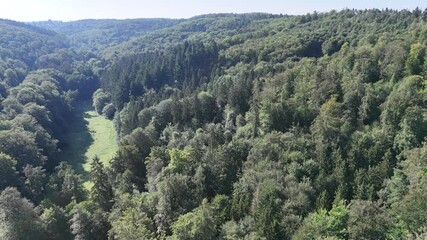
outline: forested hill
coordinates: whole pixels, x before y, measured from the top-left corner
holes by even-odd
[[[0,230],[0,239],[88,239],[272,239],[424,239],[427,235],[427,53],[427,10],[348,10],[292,16],[259,13],[241,14],[213,14],[178,20],[157,19],[123,20],[88,20],[66,23],[48,21],[34,24],[38,27],[8,21],[0,22],[0,30],[10,37],[0,42],[1,60],[19,77],[11,84],[5,70],[1,75],[0,171]],[[118,135],[119,148],[107,167],[103,166],[97,157],[93,160],[91,174],[92,188],[89,192],[82,188],[82,179],[68,163],[58,163],[57,156],[63,145],[76,100],[87,99],[91,94],[95,111],[113,120]],[[14,32],[23,34],[27,46],[35,46],[24,51],[11,43]]]
[[[8,20],[0,19],[0,49],[1,63],[3,71],[9,68],[6,60],[15,61],[17,65],[21,65],[22,68],[27,67],[33,68],[36,60],[43,55],[54,52],[54,49],[68,47],[64,40],[57,36],[57,33],[28,25],[18,22]],[[0,75],[5,74],[2,71]],[[11,68],[11,70],[15,70],[15,68]]]
[[[81,51],[99,51],[104,49],[108,46],[113,46],[144,34],[148,32],[164,28],[171,27],[182,21],[183,20],[167,19],[137,19],[117,20],[111,19],[105,20],[87,19],[89,20],[70,21],[72,22],[52,21],[32,22],[29,24],[54,31],[60,34],[67,36],[73,47]]]

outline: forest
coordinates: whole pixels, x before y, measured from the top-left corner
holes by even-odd
[[[149,19],[19,22],[0,18],[0,240],[138,240],[217,240],[404,239],[427,239],[427,9],[412,10],[362,10],[350,9],[293,16],[258,13],[238,14],[209,14],[186,19]],[[118,148],[106,163],[96,155],[90,160],[90,170],[78,169],[73,162],[63,161],[62,154],[70,150],[69,134],[80,106],[90,101],[96,113],[113,122]]]

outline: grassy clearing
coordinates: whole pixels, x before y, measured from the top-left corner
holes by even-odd
[[[69,132],[65,138],[67,142],[66,142],[60,155],[60,159],[73,165],[77,172],[81,174],[85,180],[84,186],[87,190],[91,188],[91,184],[89,180],[89,174],[93,157],[97,155],[105,166],[108,166],[110,160],[114,155],[117,149],[116,134],[112,121],[105,118],[96,113],[93,109],[90,102],[82,102],[77,104],[76,109],[76,116],[73,120]]]

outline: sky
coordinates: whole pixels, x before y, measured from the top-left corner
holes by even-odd
[[[182,0],[68,0],[0,0],[0,18],[26,22],[31,21],[56,20],[69,21],[83,19],[96,19],[113,18],[117,19],[136,18],[156,18],[160,17],[169,18],[187,18],[198,15],[210,13],[233,13],[262,12],[280,14],[280,13],[293,15],[300,14],[304,14],[315,11],[320,12],[326,12],[332,10],[341,10],[347,8],[366,9],[375,8],[382,9],[386,8],[397,9],[414,9],[418,7],[425,10],[427,7],[427,0],[292,0]]]

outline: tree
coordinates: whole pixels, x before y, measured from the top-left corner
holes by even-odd
[[[259,235],[266,238],[267,240],[282,239],[285,237],[282,231],[281,220],[281,194],[279,189],[275,182],[271,181],[267,181],[262,183],[259,187],[259,191],[257,194],[257,206],[254,213],[254,216],[256,224],[256,228]]]
[[[127,145],[123,144],[119,146],[116,155],[111,161],[111,168],[116,176],[116,181],[118,182],[122,181],[125,176],[130,180],[128,186],[121,186],[123,190],[131,191],[133,187],[129,185],[135,185],[139,191],[143,191],[145,189],[146,179],[146,168],[143,157],[137,147],[133,145]]]
[[[231,215],[230,208],[231,207],[230,202],[231,204],[230,199],[228,196],[224,195],[216,195],[211,201],[210,206],[212,210],[215,221],[217,224],[219,226],[223,224],[231,219]]]
[[[0,179],[0,190],[4,189],[8,186],[14,186],[18,185],[19,182],[17,174],[15,167],[16,165],[16,161],[8,155],[0,152],[0,176],[2,176]]]
[[[427,219],[427,205],[425,199],[427,195],[425,191],[425,182],[422,187],[418,187],[409,191],[403,198],[399,203],[393,206],[392,211],[395,217],[395,224],[394,228],[401,228],[403,229],[402,233],[408,232],[411,233],[415,233],[424,226]]]
[[[157,197],[156,193],[152,194],[142,193],[140,194],[122,194],[117,196],[115,204],[109,216],[109,221],[112,227],[109,233],[110,238],[119,239],[143,239],[152,240],[156,239],[156,230],[153,217],[156,211]]]
[[[47,195],[49,199],[59,206],[65,206],[69,204],[73,200],[79,202],[83,200],[85,196],[85,193],[83,187],[83,181],[80,175],[76,174],[72,166],[65,162],[61,162],[55,169],[54,173],[50,175],[49,182],[47,186]]]
[[[113,200],[114,198],[112,188],[109,182],[108,177],[102,165],[98,156],[95,156],[92,161],[91,168],[91,179],[93,183],[91,190],[91,198],[94,203],[100,208],[106,212],[110,210],[114,203]]]
[[[425,172],[426,164],[425,160],[427,157],[427,146],[425,142],[423,146],[412,149],[405,154],[405,160],[401,162],[402,171],[395,171],[396,175],[392,179],[390,188],[389,200],[392,202],[391,207],[391,212],[394,217],[393,232],[398,232],[398,235],[403,236],[407,233],[413,234],[420,230],[420,228],[424,227],[427,220],[427,202],[424,200],[427,196],[426,192],[427,184]],[[393,186],[395,184],[398,186]],[[396,195],[400,193],[401,195]]]
[[[340,135],[340,128],[344,121],[340,118],[344,115],[342,111],[343,105],[338,102],[336,97],[333,97],[321,106],[319,115],[316,118],[313,124],[311,129],[314,136],[319,140],[316,141],[321,141],[327,143],[334,143],[336,144],[339,139]]]
[[[242,218],[250,212],[250,210],[252,203],[252,197],[253,191],[254,191],[250,185],[241,179],[239,182],[234,184],[233,196],[232,201],[232,205],[231,209],[233,218],[234,220],[238,220]]]
[[[47,180],[45,169],[41,167],[34,167],[30,165],[26,165],[23,170],[26,179],[24,183],[25,185],[25,189],[26,191],[34,202],[38,203],[42,199],[45,192],[45,186],[47,182],[48,178]]]
[[[75,204],[71,210],[72,217],[70,221],[71,224],[70,229],[72,230],[72,234],[76,237],[74,239],[84,240],[89,239],[99,240],[103,240],[108,238],[108,230],[112,228],[108,221],[108,214],[98,207],[97,205],[90,201],[84,201],[77,204]]]
[[[50,115],[51,115],[50,111],[44,106],[39,105],[35,103],[29,103],[25,105],[23,109],[23,113],[33,116],[37,121],[39,124],[48,129],[55,125],[53,123]]]
[[[200,105],[197,107],[200,109],[202,118],[198,120],[203,123],[208,122],[212,122],[217,113],[217,106],[215,100],[215,98],[210,94],[206,92],[201,92],[195,97],[199,99]]]
[[[35,139],[35,134],[18,128],[10,130],[0,131],[0,151],[14,158],[17,162],[17,169],[21,169],[23,167],[27,164],[31,164],[35,166],[40,166],[45,159],[39,152]]]
[[[214,218],[212,210],[209,205],[206,199],[204,199],[201,205],[197,208],[191,212],[180,216],[177,220],[172,226],[172,239],[181,240],[206,240],[215,239],[217,234],[215,218]]]
[[[421,104],[422,98],[420,95],[423,82],[423,78],[420,76],[410,76],[404,78],[393,90],[388,96],[386,101],[384,104],[384,109],[381,115],[381,119],[385,129],[393,133],[399,128],[398,126],[408,107],[413,107]]]
[[[248,216],[244,218],[237,222],[233,220],[228,222],[227,222],[221,226],[220,239],[223,240],[238,240],[249,239],[253,240],[257,239],[261,239],[261,235],[259,237],[255,229],[255,222],[253,218],[250,216]]]
[[[349,216],[349,211],[347,207],[341,202],[334,205],[330,211],[327,211],[321,208],[318,212],[309,214],[304,220],[301,226],[293,237],[293,239],[313,239],[330,237],[340,239],[346,239],[348,235],[347,228],[347,223]]]
[[[110,104],[105,105],[102,110],[102,115],[106,117],[106,118],[111,120],[112,118],[113,120],[114,115],[116,111],[116,110],[113,104],[112,103],[108,103]]]
[[[418,106],[409,107],[405,110],[405,114],[399,124],[400,130],[396,135],[394,142],[394,148],[399,152],[403,152],[404,150],[408,150],[415,146],[419,146],[419,145],[424,139],[427,135],[427,112],[425,109]]]
[[[70,221],[71,222],[71,226],[70,227],[72,231],[72,233],[75,237],[75,240],[82,240],[91,239],[91,226],[92,222],[90,213],[86,210],[80,207],[77,207],[74,211],[73,216]]]
[[[423,68],[424,61],[426,49],[423,45],[419,43],[416,43],[411,45],[410,52],[406,61],[406,70],[409,76],[410,75],[421,75]]]
[[[162,176],[161,175],[162,170],[167,164],[170,160],[170,155],[168,149],[165,147],[152,147],[150,155],[146,159],[145,164],[146,162],[147,174],[147,188],[149,192],[155,192],[157,191],[156,187],[157,187],[158,180],[160,180]]]
[[[46,239],[43,223],[40,218],[33,204],[26,199],[21,197],[19,192],[14,188],[8,187],[1,192],[0,197],[0,239]]]
[[[157,186],[159,199],[157,206],[157,212],[155,219],[157,227],[157,231],[160,236],[170,235],[170,226],[179,216],[193,210],[200,203],[202,195],[200,190],[194,182],[192,178],[188,176],[179,174],[172,174],[163,178],[163,181],[159,182]]]
[[[145,213],[140,211],[136,209],[129,208],[122,213],[120,218],[112,223],[112,227],[109,234],[114,236],[114,239],[121,240],[134,240],[143,239],[152,240],[156,239],[153,231],[149,227],[152,223]]]
[[[103,89],[99,89],[95,91],[93,95],[93,106],[98,113],[98,114],[102,114],[102,112],[104,108],[108,103],[110,100],[110,95],[102,90]]]
[[[43,214],[41,216],[42,220],[46,226],[47,235],[50,236],[47,238],[53,240],[57,239],[72,240],[73,238],[70,227],[69,223],[70,219],[68,215],[65,210],[55,205],[50,207],[43,210]]]
[[[122,145],[130,145],[135,147],[138,149],[140,157],[144,159],[149,155],[150,151],[151,148],[156,145],[157,136],[157,132],[149,126],[144,129],[143,129],[139,127],[135,129],[129,134],[124,137],[121,142]]]
[[[167,167],[169,169],[175,172],[180,173],[190,173],[192,169],[193,171],[194,169],[194,163],[190,163],[190,153],[189,149],[180,150],[174,148],[169,151],[170,159],[170,161]]]
[[[350,205],[348,225],[349,239],[379,239],[377,240],[386,239],[386,234],[387,234],[390,222],[390,216],[387,214],[386,209],[380,207],[377,203],[369,201],[353,200]]]

